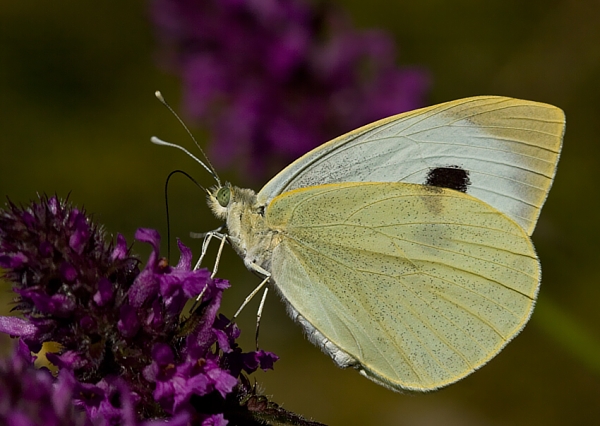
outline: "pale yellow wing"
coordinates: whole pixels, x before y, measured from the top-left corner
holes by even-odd
[[[480,96],[452,101],[390,117],[362,127],[322,145],[295,161],[274,177],[258,194],[258,202],[265,204],[278,195],[294,189],[330,183],[353,182],[401,182],[426,184],[433,169],[454,166],[468,172],[470,183],[466,192],[500,210],[518,223],[531,235],[555,175],[565,127],[565,115],[559,108],[542,103],[496,96]]]
[[[276,236],[282,240],[272,253],[271,271],[276,285],[298,313],[323,336],[352,359],[361,373],[379,383],[395,389],[430,390],[455,382],[487,362],[523,328],[532,311],[540,279],[540,267],[530,239],[515,221],[476,198],[456,191],[402,183],[346,183],[317,186],[288,192],[274,199],[265,213],[268,225],[279,232]]]

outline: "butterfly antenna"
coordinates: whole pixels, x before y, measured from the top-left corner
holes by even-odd
[[[215,170],[207,156],[189,129],[180,117],[166,101],[160,91],[156,91],[155,96],[176,118],[188,134],[202,154],[206,161],[206,164],[192,154],[186,149],[178,145],[167,142],[155,137],[151,137],[151,142],[160,145],[178,148],[186,153],[205,168],[213,177],[219,186],[221,186],[220,180]]]

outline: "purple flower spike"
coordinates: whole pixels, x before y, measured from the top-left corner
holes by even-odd
[[[372,121],[422,106],[429,86],[428,73],[416,68],[400,68],[395,65],[396,48],[391,37],[381,31],[360,31],[354,28],[345,15],[330,2],[311,2],[307,0],[251,1],[229,0],[157,0],[152,3],[152,14],[161,48],[163,64],[182,79],[185,111],[191,118],[208,127],[212,134],[211,158],[220,165],[243,164],[258,178],[272,169],[278,170],[281,166],[328,140]]]
[[[148,262],[141,272],[138,267],[139,261],[132,257],[122,236],[118,235],[116,244],[107,241],[102,231],[84,212],[57,198],[40,197],[39,201],[24,208],[10,204],[0,212],[0,258],[5,269],[4,278],[12,281],[18,309],[24,318],[0,317],[0,330],[20,339],[12,360],[0,360],[0,424],[57,426],[62,425],[113,425],[136,426],[213,424],[257,425],[276,421],[280,424],[317,425],[282,409],[258,394],[246,376],[259,368],[271,370],[278,356],[266,351],[243,352],[236,342],[241,332],[237,326],[218,313],[223,292],[230,285],[227,281],[211,277],[207,270],[192,270],[192,252],[179,242],[181,257],[176,267],[172,267],[158,252],[160,237],[155,230],[139,229],[136,239],[153,246]],[[34,370],[30,351],[38,352],[45,342],[59,343],[58,352],[46,352],[46,358],[60,371],[56,377],[44,370]],[[201,293],[202,297],[190,311],[184,311],[185,302]]]

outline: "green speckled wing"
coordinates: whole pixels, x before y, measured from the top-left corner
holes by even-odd
[[[476,198],[456,191],[404,183],[341,183],[316,186],[289,191],[273,199],[265,214],[269,227],[277,231],[281,241],[272,254],[271,274],[282,294],[306,321],[334,345],[353,359],[361,373],[379,383],[394,389],[430,390],[455,382],[484,364],[501,350],[524,326],[532,311],[540,280],[539,262],[526,231],[510,217]]]

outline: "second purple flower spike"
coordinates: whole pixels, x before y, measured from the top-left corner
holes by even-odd
[[[427,73],[418,68],[399,68],[396,64],[396,50],[393,40],[382,31],[360,31],[354,28],[344,14],[328,1],[318,3],[301,0],[157,0],[152,3],[152,13],[161,45],[162,64],[183,80],[184,109],[187,115],[208,127],[213,137],[210,155],[217,165],[243,164],[254,177],[263,178],[329,139],[375,120],[422,106],[429,84]]]

